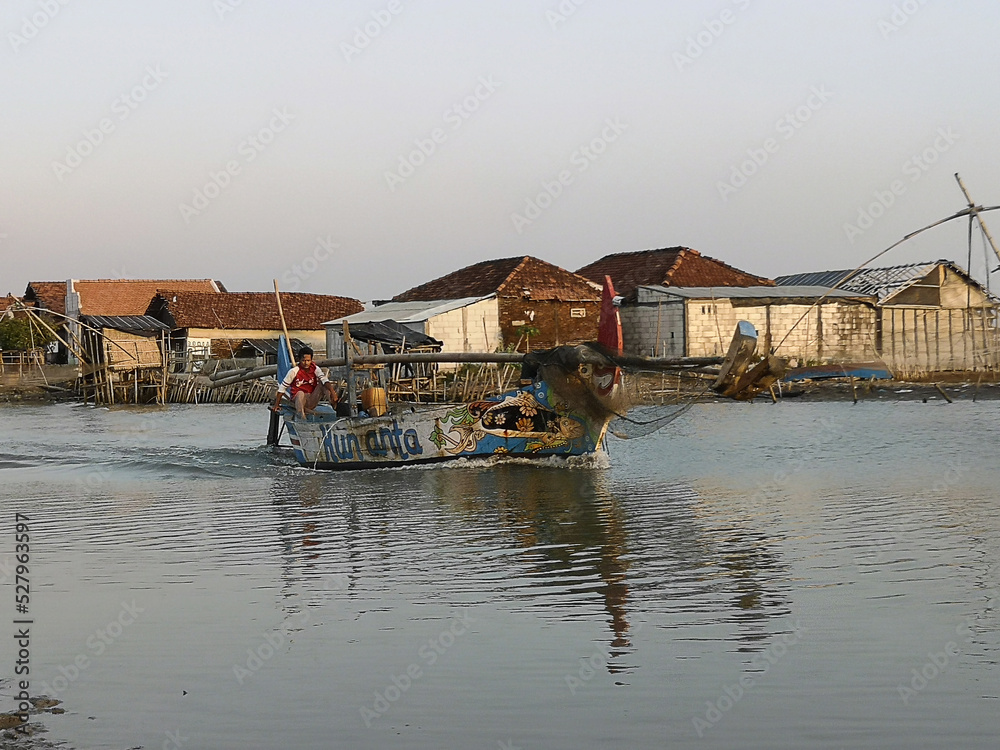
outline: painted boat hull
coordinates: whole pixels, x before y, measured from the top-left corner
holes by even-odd
[[[407,405],[383,417],[367,418],[338,418],[328,406],[303,420],[294,418],[294,412],[284,411],[285,423],[296,459],[304,467],[322,470],[345,470],[413,465],[461,459],[503,456],[535,458],[583,456],[600,451],[608,420],[595,420],[562,402],[543,380],[524,387],[468,404],[420,407]]]

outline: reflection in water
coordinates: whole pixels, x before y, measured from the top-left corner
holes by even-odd
[[[274,481],[271,494],[281,517],[283,597],[289,600],[302,585],[309,595],[329,595],[329,575],[348,577],[347,597],[375,598],[390,586],[416,578],[421,589],[438,576],[446,582],[434,594],[443,598],[514,599],[547,616],[565,621],[595,617],[595,603],[607,615],[611,672],[624,668],[613,659],[633,651],[630,611],[640,599],[643,608],[672,614],[681,627],[695,615],[710,613],[713,621],[734,620],[741,651],[756,651],[769,636],[769,620],[789,613],[787,598],[779,581],[786,576],[771,540],[756,519],[746,517],[725,493],[700,497],[687,488],[647,484],[614,485],[604,470],[542,467],[511,463],[492,466],[304,475],[298,471]],[[731,614],[720,619],[720,604],[728,600]]]
[[[999,733],[995,674],[1000,646],[997,599],[1000,524],[996,510],[1000,473],[990,451],[1000,437],[1000,401],[936,408],[887,404],[801,404],[758,409],[693,409],[674,435],[662,434],[618,452],[610,469],[468,466],[344,474],[307,472],[261,448],[259,406],[175,407],[152,416],[154,440],[137,443],[138,414],[57,407],[10,411],[0,417],[5,507],[32,517],[32,573],[47,644],[31,654],[40,681],[58,674],[127,600],[147,611],[65,695],[67,712],[52,728],[83,746],[124,747],[162,745],[162,722],[142,734],[135,729],[135,712],[151,708],[202,748],[262,745],[437,748],[493,745],[508,736],[523,747],[658,746],[712,747],[983,746]],[[368,730],[357,710],[412,663],[424,666],[418,648],[466,610],[478,618],[474,636],[458,646]],[[897,689],[953,640],[961,652],[906,705]],[[233,667],[269,645],[279,628],[285,642],[251,679],[236,683]],[[562,678],[582,659],[597,654],[615,656],[574,694]],[[800,620],[809,635],[763,678],[753,666],[778,657],[779,637]],[[851,419],[851,440],[831,441],[815,429],[818,416]],[[691,716],[705,716],[706,700],[721,708],[704,738],[695,737]],[[742,671],[760,684],[739,701],[731,691]],[[942,479],[942,461],[968,461],[971,471]],[[12,685],[14,659],[7,647],[0,687]],[[786,455],[809,469],[787,473]]]
[[[532,563],[527,574],[541,596],[557,595],[567,607],[588,601],[581,594],[598,594],[610,618],[612,650],[631,647],[627,614],[628,584],[627,535],[624,512],[615,496],[609,491],[607,479],[602,472],[504,464],[486,472],[447,472],[462,475],[457,482],[444,473],[431,476],[428,489],[443,504],[467,517],[495,517],[500,527],[508,532],[520,548],[535,553],[524,558]]]

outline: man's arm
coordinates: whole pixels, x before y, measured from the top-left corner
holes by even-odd
[[[272,407],[274,411],[279,411],[281,406],[282,399],[298,372],[299,367],[293,366],[279,385],[275,401],[273,407]]]
[[[321,384],[325,386],[329,395],[331,404],[336,405],[339,399],[338,398],[336,388],[331,380],[326,375],[322,367],[317,367],[318,371],[318,376]]]

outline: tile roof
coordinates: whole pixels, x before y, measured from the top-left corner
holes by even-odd
[[[74,287],[80,298],[80,314],[112,316],[143,315],[157,290],[166,288],[179,290],[217,293],[226,291],[222,285],[210,279],[188,280],[166,280],[101,279],[97,280],[75,280]],[[30,282],[25,296],[38,301],[47,309],[60,314],[65,314],[66,282]]]
[[[534,300],[580,301],[600,299],[600,289],[595,287],[586,279],[565,269],[530,256],[508,258],[486,261],[471,265],[411,289],[394,297],[392,302],[434,301],[486,296],[494,294],[500,297],[519,297],[528,296]]]
[[[66,286],[65,282],[30,282],[27,286],[24,297],[25,303],[30,303],[39,308],[43,308],[61,315],[65,315],[65,300]]]
[[[148,307],[148,313],[177,328],[237,329],[274,331],[282,328],[275,295],[270,292],[232,292],[217,294],[169,289],[159,291]],[[323,330],[323,322],[364,310],[362,303],[355,299],[337,296],[302,293],[281,293],[281,302],[288,330]]]
[[[980,284],[970,277],[965,270],[948,260],[937,261],[878,268],[866,268],[855,272],[848,270],[812,272],[777,277],[776,282],[779,286],[800,285],[816,285],[830,287],[839,285],[838,289],[877,297],[880,303],[904,288],[924,278],[937,266],[944,265],[979,288]]]
[[[771,286],[775,284],[772,280],[747,273],[690,248],[676,247],[669,248],[611,254],[579,269],[577,273],[596,283],[602,283],[605,275],[611,276],[617,295],[631,296],[638,286],[652,285],[686,287],[739,286]]]

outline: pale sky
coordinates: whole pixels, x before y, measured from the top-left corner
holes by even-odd
[[[762,276],[855,266],[905,235],[966,206],[952,174],[959,171],[978,204],[1000,205],[1000,3],[983,1],[875,0],[655,2],[651,0],[339,0],[169,0],[4,0],[0,9],[0,293],[22,293],[27,281],[78,278],[217,278],[233,290],[269,290],[275,277],[283,289],[380,299],[479,260],[529,254],[573,270],[608,253],[685,245]],[[966,223],[957,220],[885,256],[885,265],[948,258],[967,263]],[[982,279],[985,253],[977,235],[972,270]],[[993,213],[993,235],[1000,237],[1000,211]]]

